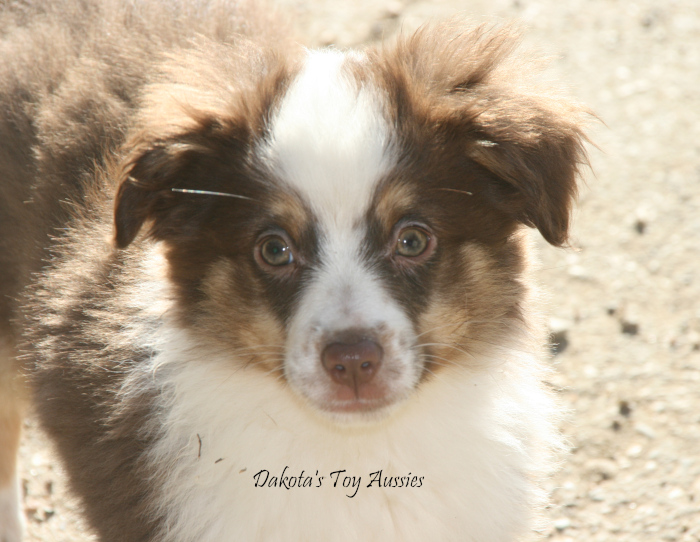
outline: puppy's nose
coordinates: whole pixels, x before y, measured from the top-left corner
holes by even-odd
[[[382,362],[383,352],[380,346],[375,341],[365,339],[349,344],[338,342],[330,343],[322,352],[322,364],[335,382],[354,389],[356,397],[359,397],[359,391],[361,387],[371,381],[377,373]]]

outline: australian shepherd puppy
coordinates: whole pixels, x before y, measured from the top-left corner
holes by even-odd
[[[0,48],[0,319],[2,363],[0,398],[0,540],[20,540],[14,460],[23,406],[21,375],[28,375],[39,420],[55,443],[89,523],[102,541],[213,542],[240,541],[512,541],[527,533],[543,497],[537,484],[560,441],[552,422],[556,410],[542,381],[545,332],[539,316],[524,225],[534,227],[553,245],[565,244],[578,167],[583,159],[581,109],[523,81],[527,66],[510,55],[516,39],[509,30],[469,26],[460,20],[428,26],[391,44],[354,52],[305,50],[292,42],[268,14],[232,1],[60,1],[4,3]]]

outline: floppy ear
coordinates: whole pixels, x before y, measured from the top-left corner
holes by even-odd
[[[469,157],[490,172],[494,179],[493,204],[509,213],[522,223],[537,228],[545,239],[554,246],[561,246],[567,241],[571,208],[577,192],[577,179],[579,166],[586,160],[582,146],[583,136],[574,112],[563,110],[541,99],[530,100],[515,96],[505,96],[473,120],[479,137],[468,141],[466,150]]]
[[[523,224],[537,228],[549,243],[559,246],[567,242],[570,211],[577,191],[576,180],[580,165],[585,163],[583,120],[587,111],[523,80],[523,75],[532,70],[522,60],[511,55],[519,43],[518,35],[509,28],[468,27],[462,20],[457,19],[434,26],[424,27],[411,37],[400,39],[384,63],[390,88],[399,104],[397,123],[408,117],[419,118],[435,133],[440,145],[460,148],[458,152],[478,166],[490,181],[484,196],[496,207]]]
[[[115,243],[118,248],[125,248],[132,242],[147,221],[152,222],[149,234],[159,237],[158,232],[165,228],[166,219],[174,210],[176,203],[176,197],[172,189],[178,185],[181,178],[186,177],[189,169],[196,158],[196,151],[182,142],[164,140],[149,144],[145,142],[136,145],[122,167],[121,180],[116,194],[114,215],[115,229]]]
[[[203,38],[196,42],[196,46],[172,55],[161,68],[162,72],[155,82],[146,87],[135,121],[135,132],[125,145],[126,156],[118,174],[119,185],[115,202],[115,245],[120,248],[128,246],[148,222],[148,235],[158,239],[186,236],[196,231],[197,223],[205,219],[212,198],[184,198],[172,189],[227,192],[236,178],[241,178],[252,140],[263,136],[266,116],[275,98],[290,79],[288,61],[273,48],[264,50],[241,37],[234,46],[211,42]]]
[[[153,215],[157,203],[167,198],[166,188],[169,183],[164,179],[152,179],[143,176],[134,171],[137,162],[125,167],[115,200],[114,222],[115,226],[115,245],[119,248],[126,248],[135,238],[146,220]],[[143,157],[146,162],[166,162],[162,156],[158,157],[156,152],[153,157],[147,157],[145,152]]]

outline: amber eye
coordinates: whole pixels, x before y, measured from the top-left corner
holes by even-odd
[[[272,266],[282,266],[290,264],[294,261],[292,250],[288,243],[280,237],[276,236],[272,236],[263,241],[260,247],[260,256],[265,263]]]
[[[411,257],[411,258],[419,256],[426,251],[430,243],[430,237],[424,230],[413,227],[409,227],[400,232],[397,240],[396,251],[397,254],[405,257]]]

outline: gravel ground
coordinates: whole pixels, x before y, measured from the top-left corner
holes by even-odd
[[[552,328],[560,343],[553,383],[571,414],[563,427],[574,449],[549,484],[553,499],[541,537],[557,541],[700,541],[700,234],[700,2],[696,0],[545,0],[399,1],[376,0],[278,0],[297,14],[301,31],[315,44],[357,45],[393,35],[400,26],[411,29],[429,19],[462,11],[478,20],[519,20],[526,30],[526,45],[553,57],[547,74],[568,84],[569,93],[590,106],[603,122],[592,124],[591,135],[599,149],[591,148],[592,173],[588,174],[575,218],[573,250],[552,249],[541,242],[542,279],[551,291]],[[22,474],[25,486],[29,541],[81,542],[91,539],[80,526],[75,507],[66,494],[64,478],[47,444],[30,419],[22,449]]]

